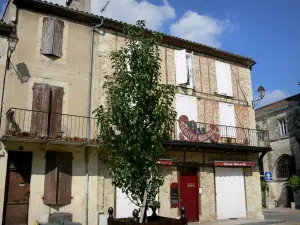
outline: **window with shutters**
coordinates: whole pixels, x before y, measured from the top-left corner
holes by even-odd
[[[62,130],[62,119],[63,97],[64,91],[62,87],[51,86],[46,84],[35,83],[33,87],[33,100],[32,107],[31,124],[30,133],[37,137],[45,137],[47,136],[52,137],[56,137]]]
[[[41,45],[41,54],[48,55],[50,55],[58,57],[62,57],[62,48],[63,40],[64,22],[55,18],[49,17],[44,17],[43,22],[42,40]]]
[[[232,97],[233,96],[232,87],[231,68],[229,64],[227,63],[222,62],[218,61],[215,61],[216,72],[217,86],[217,93],[221,95],[230,96]]]
[[[186,52],[186,50],[175,50],[176,71],[176,84],[179,85],[183,85],[189,88],[194,88],[194,82],[193,65],[192,60],[193,62],[193,55],[189,53]]]
[[[45,173],[44,204],[51,205],[63,205],[70,204],[72,198],[71,194],[72,180],[72,152],[46,152],[46,166]]]

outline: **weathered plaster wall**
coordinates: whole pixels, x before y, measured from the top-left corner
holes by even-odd
[[[40,222],[47,222],[50,213],[59,212],[68,212],[73,214],[73,221],[85,224],[85,183],[86,179],[85,174],[84,151],[83,146],[78,147],[74,146],[48,145],[47,151],[66,151],[73,152],[72,179],[72,200],[71,204],[60,207],[59,206],[49,207],[43,203],[45,171],[45,156],[46,152],[44,146],[42,147],[38,144],[18,143],[8,144],[8,149],[12,150],[17,149],[19,145],[23,145],[25,151],[33,151],[32,168],[32,172],[30,186],[30,195],[28,219],[28,224],[32,224],[36,220]],[[105,174],[107,169],[106,170],[103,162],[99,161],[99,149],[93,148],[89,148],[88,160],[89,182],[89,224],[95,225],[98,224],[98,214],[103,212],[103,202],[99,201],[103,196],[105,199],[104,207],[105,207],[104,213],[107,214],[107,206],[114,206],[114,194],[109,175]],[[6,160],[6,158],[1,158],[1,168],[6,172],[6,165],[3,166],[2,161]],[[104,191],[99,191],[103,185],[103,181],[106,185]],[[2,171],[1,169],[1,177],[2,179]]]

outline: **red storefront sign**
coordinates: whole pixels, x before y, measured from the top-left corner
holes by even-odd
[[[172,159],[159,159],[157,163],[160,165],[172,165]]]
[[[210,140],[217,142],[220,138],[220,135],[219,130],[217,126],[213,124],[209,124],[209,131],[203,134],[199,133],[199,134],[196,132],[190,129],[188,125],[190,121],[186,115],[181,115],[178,121],[181,132],[179,135],[180,140],[186,140],[194,142],[202,142]],[[197,130],[197,128],[194,129]]]
[[[214,166],[227,167],[254,167],[254,162],[250,161],[215,161],[213,162]]]

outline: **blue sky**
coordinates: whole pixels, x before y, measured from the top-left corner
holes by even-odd
[[[300,79],[300,73],[297,68],[300,64],[300,0],[252,0],[251,2],[243,0],[150,0],[146,1],[124,0],[111,0],[106,10],[103,15],[112,18],[135,24],[136,19],[145,19],[149,28],[185,38],[253,58],[258,63],[253,67],[252,74],[252,82],[255,93],[260,84],[264,86],[267,92],[266,96],[261,105],[269,103],[299,92],[300,88],[297,84]],[[92,0],[92,12],[98,14],[107,0]],[[50,0],[50,1],[64,5],[66,0]],[[0,0],[2,7],[5,1]]]

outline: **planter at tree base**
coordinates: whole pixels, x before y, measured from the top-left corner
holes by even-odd
[[[108,225],[187,225],[186,211],[184,207],[181,207],[181,218],[179,219],[170,218],[166,217],[158,216],[155,214],[155,210],[153,213],[150,217],[147,217],[147,222],[145,223],[139,223],[138,211],[135,209],[132,214],[134,216],[130,218],[114,218],[113,216],[113,212],[114,212],[112,207],[111,206],[108,210],[109,215],[108,220]]]

